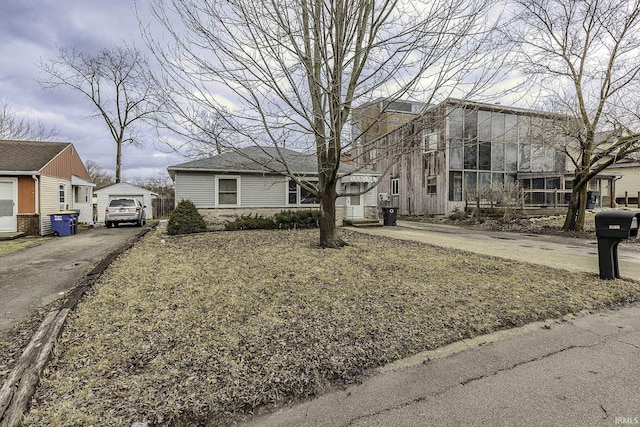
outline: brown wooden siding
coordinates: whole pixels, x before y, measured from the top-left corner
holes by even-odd
[[[19,176],[18,179],[18,214],[31,214],[35,213],[35,182],[31,176]]]
[[[90,182],[91,180],[84,165],[73,145],[70,145],[59,154],[41,170],[42,174],[54,177],[63,178],[70,181],[72,174]]]

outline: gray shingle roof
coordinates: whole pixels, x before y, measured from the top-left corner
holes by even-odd
[[[254,146],[223,153],[218,155],[167,167],[170,172],[177,170],[195,170],[216,172],[281,173],[286,172],[286,163],[293,174],[317,174],[317,161],[315,153],[308,154],[286,149],[277,150],[273,147],[262,147]],[[343,163],[338,170],[341,175],[354,171],[355,167]],[[362,170],[358,173],[378,174],[375,172]]]
[[[29,141],[0,140],[0,171],[27,171],[32,172],[39,171],[61,152],[71,144],[65,143]]]

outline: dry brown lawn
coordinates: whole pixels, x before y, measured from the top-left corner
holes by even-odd
[[[374,368],[404,357],[462,339],[586,309],[596,309],[635,300],[640,292],[640,283],[621,280],[603,282],[591,274],[578,274],[410,242],[390,240],[342,231],[342,235],[351,245],[341,250],[323,250],[314,245],[318,237],[315,231],[256,231],[211,233],[171,238],[156,232],[150,233],[110,267],[68,321],[25,424],[30,425],[124,426],[138,420],[161,425],[221,425],[246,416],[259,408],[269,408],[325,392],[333,386],[357,382]]]

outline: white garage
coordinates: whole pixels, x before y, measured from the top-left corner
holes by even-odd
[[[139,200],[145,207],[146,220],[153,219],[153,214],[152,203],[157,194],[147,189],[126,183],[119,183],[108,187],[103,188],[99,190],[95,190],[94,194],[97,198],[97,221],[103,224],[105,215],[105,210],[111,200],[121,198],[133,198]]]

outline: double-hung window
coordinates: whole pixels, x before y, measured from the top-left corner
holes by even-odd
[[[240,202],[240,177],[222,176],[216,178],[216,204],[220,206],[239,206]]]
[[[436,131],[431,133],[427,133],[423,134],[423,153],[426,153],[436,151],[437,147],[437,135]]]

